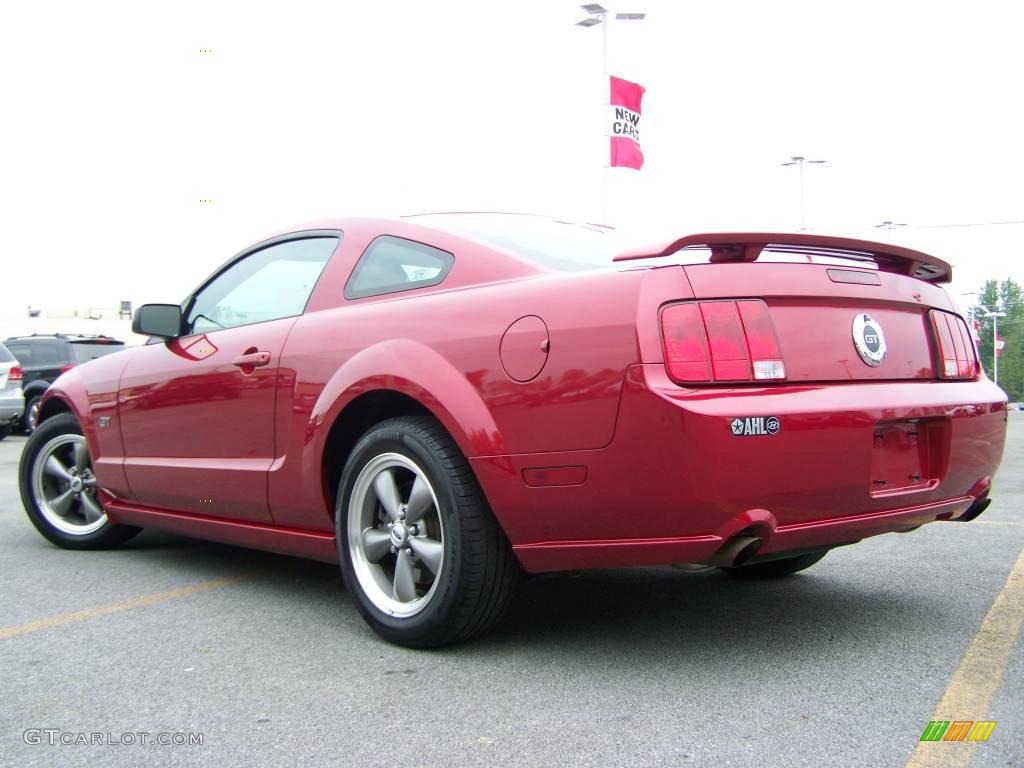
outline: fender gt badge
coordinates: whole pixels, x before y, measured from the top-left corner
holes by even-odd
[[[777,417],[771,416],[769,417],[736,417],[730,423],[730,427],[731,431],[734,436],[754,436],[775,435],[780,429],[780,422]]]

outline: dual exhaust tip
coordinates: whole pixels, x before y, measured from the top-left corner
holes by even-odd
[[[721,567],[737,567],[743,565],[754,557],[765,541],[760,537],[748,535],[738,535],[727,541],[712,557],[708,563]],[[991,499],[986,496],[976,500],[967,511],[955,520],[962,522],[970,522],[984,513],[991,503]]]

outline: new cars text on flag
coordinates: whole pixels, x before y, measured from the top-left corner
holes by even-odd
[[[641,101],[646,89],[640,85],[614,76],[610,76],[610,167],[627,167],[639,170],[643,165],[644,157],[640,147],[638,126],[641,114]]]

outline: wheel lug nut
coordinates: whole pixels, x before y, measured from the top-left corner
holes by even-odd
[[[390,547],[390,552],[393,554],[397,553],[397,550],[395,546],[393,545],[391,546]]]

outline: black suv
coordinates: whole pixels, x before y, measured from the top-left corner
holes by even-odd
[[[23,385],[25,400],[23,427],[29,433],[32,429],[39,402],[44,392],[62,373],[78,364],[124,349],[124,343],[106,336],[59,334],[34,334],[26,336],[8,338],[4,343],[21,365],[24,375]]]

